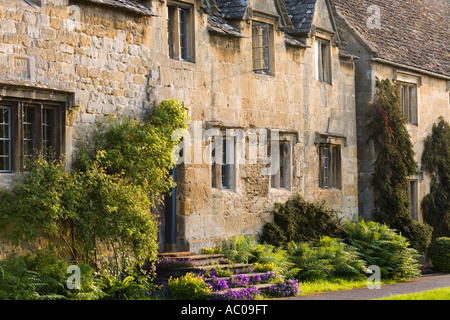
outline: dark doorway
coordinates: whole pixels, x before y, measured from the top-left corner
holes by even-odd
[[[176,243],[176,187],[173,187],[171,193],[166,196],[165,201],[165,228],[164,233],[165,251],[173,251]],[[173,180],[176,184],[176,167],[173,167],[170,172]]]

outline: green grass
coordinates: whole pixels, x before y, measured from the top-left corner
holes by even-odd
[[[446,287],[446,288],[435,289],[427,291],[417,293],[398,295],[393,296],[380,299],[378,300],[450,300],[450,287]]]
[[[367,279],[353,280],[338,278],[333,279],[321,280],[307,282],[300,282],[300,289],[301,291],[300,295],[305,295],[314,293],[329,292],[341,290],[347,290],[356,288],[367,287]],[[386,280],[382,280],[381,285],[397,283],[402,281]]]

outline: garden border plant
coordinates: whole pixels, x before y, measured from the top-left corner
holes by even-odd
[[[413,220],[409,211],[410,203],[405,191],[407,187],[408,177],[416,173],[417,164],[414,158],[414,151],[410,136],[406,128],[406,121],[401,111],[399,93],[388,79],[380,80],[376,79],[376,94],[370,110],[371,119],[368,128],[371,140],[373,140],[377,157],[374,163],[371,183],[374,190],[374,202],[375,208],[373,213],[375,220],[400,231],[420,253],[424,253],[430,244],[432,229],[429,225]]]
[[[0,189],[0,230],[8,235],[13,244],[18,245],[22,241],[31,241],[43,236],[60,238],[76,262],[88,262],[96,268],[103,267],[99,264],[102,247],[109,246],[114,255],[113,272],[117,275],[121,272],[145,261],[155,259],[157,250],[157,226],[151,210],[157,203],[161,202],[165,192],[170,191],[173,183],[169,171],[175,162],[173,150],[179,141],[171,136],[174,131],[187,128],[188,116],[183,104],[175,100],[164,100],[144,122],[123,117],[111,119],[110,123],[99,127],[99,131],[95,136],[95,148],[89,148],[88,143],[80,150],[69,172],[65,160],[46,161],[41,155],[32,163],[26,174],[9,189]]]
[[[450,237],[450,144],[450,126],[441,115],[438,123],[433,125],[432,132],[429,136],[425,138],[424,145],[424,150],[422,156],[422,166],[424,171],[431,176],[430,193],[425,196],[421,204],[424,220],[433,227],[433,240],[442,237]]]

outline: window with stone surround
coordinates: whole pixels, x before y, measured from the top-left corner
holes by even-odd
[[[253,21],[252,24],[252,51],[253,71],[258,73],[262,73],[266,74],[273,73],[273,65],[272,61],[273,55],[273,47],[271,39],[272,27],[270,24]]]
[[[315,43],[315,64],[316,80],[327,83],[331,84],[331,49],[330,42],[331,41],[319,38],[316,38]]]
[[[410,208],[409,206],[411,218],[415,220],[418,220],[418,184],[419,184],[418,179],[413,179],[408,181],[408,185],[406,190],[405,191],[405,192],[408,197],[410,204]]]
[[[41,101],[26,99],[13,99],[3,98],[0,102],[0,172],[10,172],[26,169],[26,163],[41,154],[48,160],[59,157],[63,151],[64,119],[65,104],[57,102]]]
[[[319,187],[325,189],[330,189],[332,188],[341,189],[341,146],[337,145],[325,144],[320,144],[319,147]]]
[[[278,144],[278,151],[275,149],[272,153],[273,144],[271,143],[270,150],[272,158],[273,164],[276,168],[271,176],[270,184],[271,188],[280,189],[290,189],[291,183],[291,159],[292,147],[290,141],[280,140]]]
[[[235,190],[235,175],[236,171],[235,160],[235,137],[216,136],[212,138],[211,161],[211,179],[212,187],[218,189]]]
[[[400,89],[400,93],[401,105],[402,112],[408,124],[418,125],[418,109],[417,84],[401,83],[399,85]]]
[[[195,45],[194,40],[194,17],[192,5],[176,2],[168,2],[167,9],[167,20],[168,44],[169,58],[193,62],[195,61],[194,48]]]

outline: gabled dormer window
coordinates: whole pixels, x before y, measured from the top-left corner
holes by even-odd
[[[418,120],[417,85],[415,84],[408,84],[404,83],[400,85],[400,92],[401,104],[402,112],[408,124],[418,125]]]
[[[193,62],[195,57],[194,52],[194,19],[192,5],[169,2],[167,7],[168,39],[168,49],[170,58],[175,59]]]
[[[319,38],[316,38],[315,43],[315,64],[316,80],[327,83],[331,84],[331,49],[330,42],[331,41]]]
[[[253,22],[252,27],[252,49],[253,71],[255,72],[268,74],[273,72],[273,65],[271,62],[273,54],[273,49],[271,45],[271,34],[272,26],[266,23]]]

